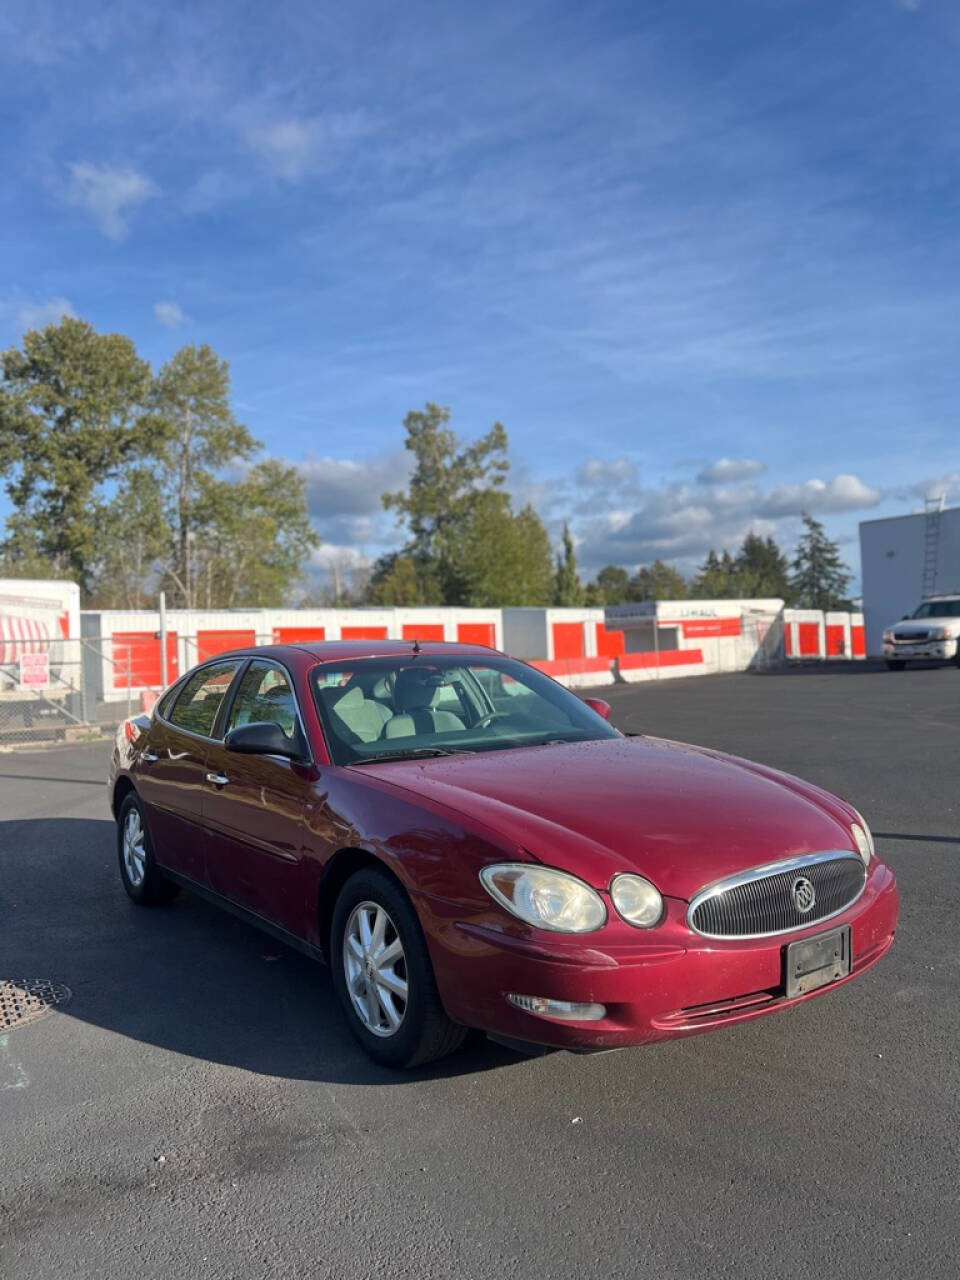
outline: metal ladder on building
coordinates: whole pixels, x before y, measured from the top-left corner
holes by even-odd
[[[924,599],[932,595],[936,591],[940,528],[940,516],[945,504],[945,493],[924,498],[925,522],[922,597]]]

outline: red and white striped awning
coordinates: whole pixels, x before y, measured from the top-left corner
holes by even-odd
[[[46,621],[20,616],[0,613],[0,663],[15,663],[22,655],[48,652],[51,638],[50,626]]]

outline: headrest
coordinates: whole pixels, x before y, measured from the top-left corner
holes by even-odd
[[[338,711],[351,708],[363,703],[364,697],[362,690],[358,685],[354,684],[344,690],[341,686],[332,686],[325,688],[320,691],[324,704],[328,709]]]
[[[398,672],[395,687],[395,701],[400,711],[405,711],[432,706],[438,690],[443,684],[443,677],[435,671],[413,667],[405,667]]]

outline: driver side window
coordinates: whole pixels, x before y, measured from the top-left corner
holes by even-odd
[[[289,738],[294,738],[296,723],[296,706],[288,678],[279,668],[266,663],[254,661],[241,679],[229,716],[227,731],[249,724],[266,722],[277,724]]]

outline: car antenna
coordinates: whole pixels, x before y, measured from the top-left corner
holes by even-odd
[[[413,642],[413,654],[418,656],[421,651],[419,641],[416,637]]]

